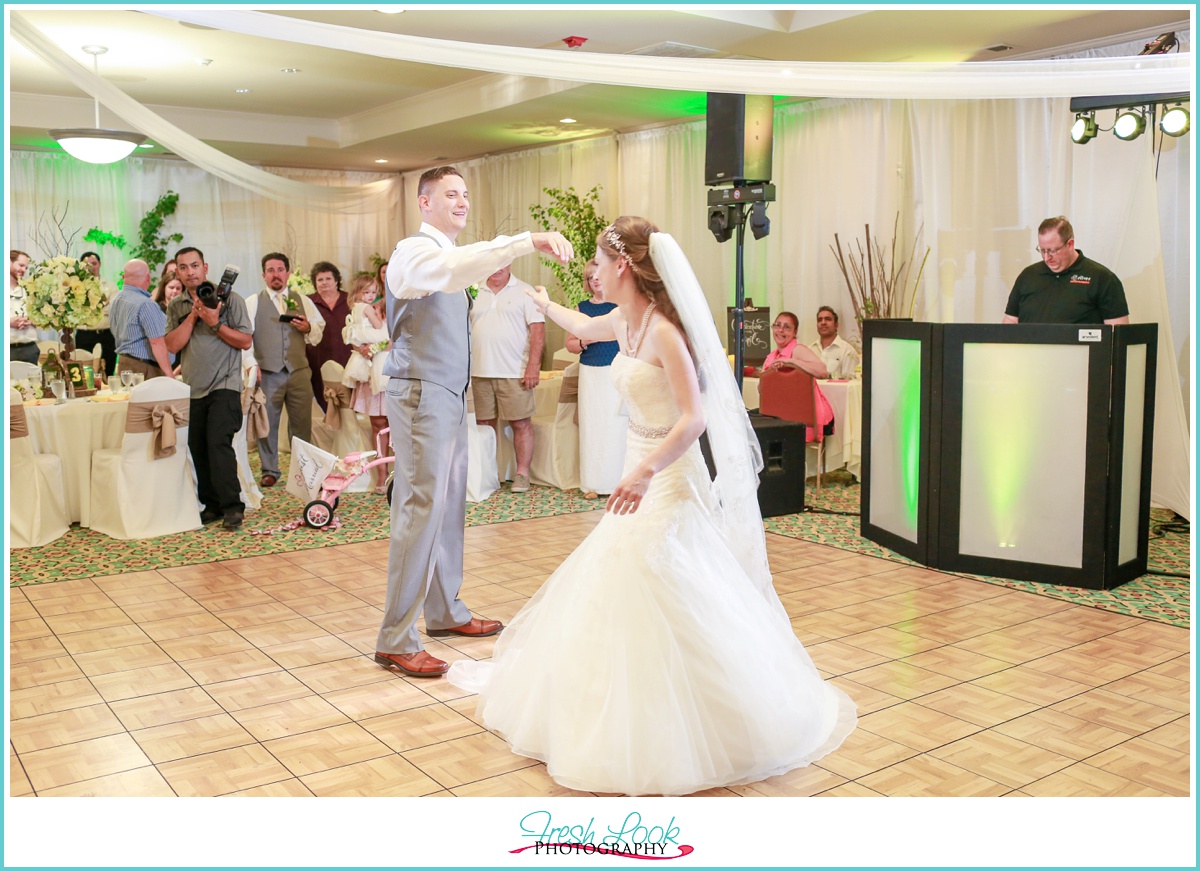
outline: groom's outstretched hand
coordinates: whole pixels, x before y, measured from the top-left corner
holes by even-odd
[[[574,254],[572,244],[559,232],[531,232],[532,241],[536,250],[554,257],[564,264],[573,258]]]

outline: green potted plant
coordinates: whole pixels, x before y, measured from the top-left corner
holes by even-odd
[[[595,254],[597,236],[610,222],[596,211],[601,185],[597,185],[582,195],[578,194],[573,186],[566,189],[548,188],[542,189],[550,201],[548,205],[535,204],[529,207],[530,214],[544,231],[560,231],[573,247],[576,256],[565,265],[546,257],[542,258],[558,279],[560,296],[571,309],[590,296],[583,279],[584,266]]]

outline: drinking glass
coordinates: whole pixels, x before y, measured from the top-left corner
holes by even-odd
[[[145,378],[144,373],[132,373],[132,386],[137,386],[143,383]]]
[[[50,382],[50,388],[56,399],[56,405],[61,404],[65,404],[66,400],[66,382],[62,379],[55,379]]]
[[[120,381],[124,388],[124,393],[129,393],[134,381],[135,372],[125,370],[120,373]]]

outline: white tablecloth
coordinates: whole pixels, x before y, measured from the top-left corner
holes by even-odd
[[[90,527],[91,460],[93,451],[121,447],[128,402],[96,402],[82,398],[69,401],[64,405],[27,406],[25,410],[33,452],[55,454],[61,459],[64,481],[65,507],[69,521]]]
[[[861,477],[862,404],[862,382],[858,380],[840,381],[818,380],[818,384],[832,407],[834,414],[834,434],[826,439],[825,451],[826,469],[836,469],[844,467],[856,477]],[[747,409],[757,409],[759,405],[759,379],[747,377],[743,379],[742,391]]]

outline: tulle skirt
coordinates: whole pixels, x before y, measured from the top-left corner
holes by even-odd
[[[630,515],[606,514],[580,547],[559,567],[499,637],[491,663],[455,662],[448,677],[456,686],[480,693],[478,712],[484,724],[505,738],[515,753],[544,761],[553,779],[571,789],[604,793],[682,795],[713,787],[757,781],[807,764],[834,750],[856,726],[855,707],[847,695],[822,680],[777,603],[756,591],[712,522],[707,473],[695,444],[684,457],[655,476],[639,511]],[[658,443],[630,434],[630,452],[638,457]]]

